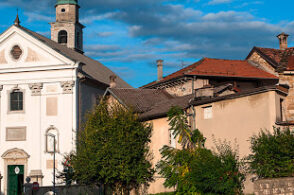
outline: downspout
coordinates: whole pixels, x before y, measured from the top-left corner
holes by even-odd
[[[192,124],[192,130],[196,129],[196,113],[194,105],[191,105],[192,111],[192,121],[193,119]],[[192,84],[192,88],[193,100],[195,97],[195,84],[194,84],[196,80],[196,76],[193,76]]]

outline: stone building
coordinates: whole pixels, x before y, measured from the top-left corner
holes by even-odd
[[[294,47],[287,47],[288,43],[287,42],[288,34],[282,33],[277,36],[279,40],[280,45],[279,49],[270,48],[254,47],[249,54],[246,59],[246,60],[250,62],[257,67],[261,69],[279,77],[279,84],[289,89],[289,94],[283,103],[282,101],[283,107],[284,115],[282,119],[278,124],[283,125],[294,125],[294,74],[293,76],[294,70]]]
[[[155,81],[141,87],[147,89],[164,89],[168,92],[172,94],[177,96],[181,96],[185,95],[192,94],[195,89],[201,88],[208,85],[213,86],[219,86],[225,84],[232,84],[235,90],[239,91],[247,89],[270,85],[278,83],[278,77],[254,66],[248,61],[244,60],[228,60],[220,59],[204,58],[199,61],[165,77],[162,76],[162,67],[163,65],[162,60],[157,61],[158,65],[158,77],[157,81]]]
[[[82,33],[83,25],[79,24],[78,14],[79,8],[77,0],[58,0],[56,6],[56,22],[51,24],[52,35],[51,40],[20,25],[18,16],[13,25],[0,35],[0,152],[1,156],[0,163],[0,170],[3,177],[1,184],[2,193],[9,194],[20,194],[22,184],[27,176],[31,177],[32,181],[38,181],[41,186],[52,185],[53,159],[53,136],[56,140],[56,167],[59,172],[63,168],[61,164],[64,154],[75,150],[77,132],[85,114],[104,93],[110,82],[109,78],[115,74],[101,63],[83,55]],[[117,87],[130,88],[130,86],[116,75]]]

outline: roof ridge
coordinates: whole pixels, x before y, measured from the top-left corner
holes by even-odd
[[[205,57],[204,59],[218,60],[231,61],[240,61],[244,62],[245,60],[245,62],[248,60],[236,59],[227,59],[215,58]]]

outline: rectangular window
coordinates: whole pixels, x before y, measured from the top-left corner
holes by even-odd
[[[212,113],[213,115],[212,110],[212,106],[207,106],[209,107],[204,107],[203,110],[204,115],[204,119],[211,119],[212,117]]]
[[[10,111],[19,111],[23,110],[23,92],[17,91],[12,91],[14,92],[10,93]]]

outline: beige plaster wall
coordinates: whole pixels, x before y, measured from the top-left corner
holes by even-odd
[[[168,121],[166,117],[164,118],[156,119],[151,121],[147,121],[149,122],[153,125],[153,129],[150,146],[150,151],[153,156],[152,163],[154,167],[161,159],[160,149],[165,145],[170,145],[170,134]],[[174,189],[167,189],[163,186],[164,180],[157,172],[155,175],[155,181],[151,183],[150,182],[150,187],[148,189],[148,194],[152,194],[161,192],[165,192],[174,191]]]
[[[221,138],[234,142],[235,138],[239,145],[240,155],[242,156],[247,155],[251,152],[249,148],[250,144],[248,140],[254,133],[258,133],[262,129],[267,129],[271,130],[273,125],[274,125],[279,114],[279,100],[280,96],[273,91],[229,100],[225,100],[195,107],[196,111],[196,126],[207,138],[207,146],[210,147],[214,146],[212,139],[214,134],[216,139]],[[212,106],[212,119],[204,119],[203,107],[207,107],[208,106]]]
[[[283,98],[274,91],[268,92],[229,100],[225,100],[195,107],[196,111],[196,126],[204,135],[207,138],[206,145],[209,149],[215,147],[213,140],[218,140],[218,139],[230,141],[233,147],[235,142],[236,144],[241,158],[250,154],[250,145],[249,138],[253,135],[258,133],[262,129],[267,129],[272,130],[272,128],[280,114],[279,112],[280,98]],[[203,107],[207,107],[208,106],[212,106],[212,119],[204,119]],[[252,177],[249,176],[245,185],[245,193],[253,193],[253,184],[248,180]]]

